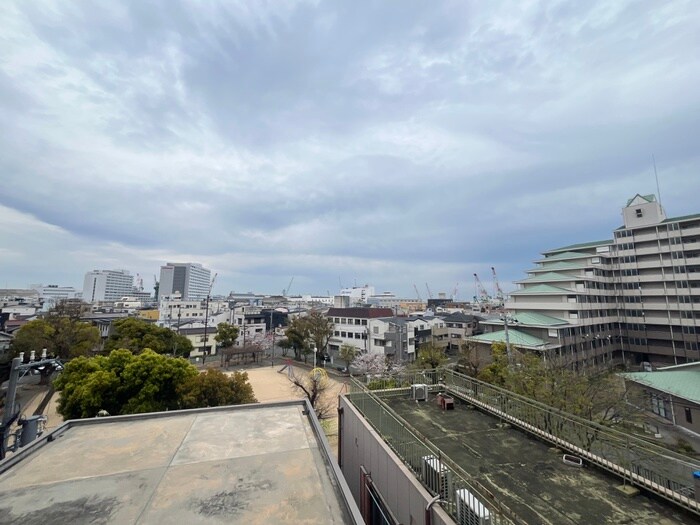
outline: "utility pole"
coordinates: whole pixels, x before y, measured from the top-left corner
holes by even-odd
[[[218,274],[216,272],[210,283],[209,289],[206,297],[205,310],[204,333],[202,346],[203,362],[206,358],[207,331],[208,327],[208,322],[209,304],[211,292],[213,285]]]
[[[508,364],[510,366],[512,366],[512,355],[508,329],[509,321],[513,322],[515,320],[507,314],[504,314],[502,318],[504,323],[504,328],[506,343],[506,348]]]
[[[17,386],[21,373],[24,374],[31,370],[43,370],[47,367],[51,367],[54,370],[63,370],[63,364],[59,359],[53,358],[47,359],[45,355],[45,349],[39,361],[31,361],[27,364],[22,364],[23,358],[18,356],[12,360],[11,368],[6,399],[5,409],[0,426],[0,459],[4,459],[6,453],[9,427],[16,421],[20,415],[15,403]],[[33,416],[26,419],[19,442],[19,446],[24,446],[37,437],[39,420],[45,416]]]

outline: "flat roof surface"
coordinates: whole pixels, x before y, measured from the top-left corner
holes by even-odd
[[[472,408],[460,400],[455,398],[455,411],[442,411],[435,402],[435,397],[431,394],[429,401],[418,404],[407,397],[387,397],[383,399],[396,413],[427,438],[448,457],[476,479],[527,523],[545,523],[567,525],[613,524],[626,523],[657,525],[697,523],[694,517],[669,504],[665,504],[641,494],[630,498],[621,494],[616,488],[623,481],[591,466],[580,468],[563,464],[563,452],[554,452],[550,445],[538,440],[515,428],[499,426],[499,419]]]
[[[175,412],[170,415],[150,415],[95,419],[66,424],[53,432],[54,440],[29,450],[18,462],[7,467],[12,457],[0,465],[0,523],[20,523],[27,525],[50,523],[138,523],[197,524],[226,523],[264,524],[327,524],[354,523],[332,470],[300,402]]]

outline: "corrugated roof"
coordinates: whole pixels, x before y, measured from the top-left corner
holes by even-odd
[[[546,254],[568,251],[572,251],[578,249],[590,248],[600,246],[613,244],[614,240],[603,240],[601,241],[595,241],[589,242],[570,245],[559,248],[547,250],[541,253]]]
[[[624,378],[669,394],[700,404],[700,369],[692,368],[687,369],[661,370],[649,372],[636,372],[619,374]]]
[[[510,344],[520,347],[527,348],[540,348],[546,346],[546,342],[536,337],[512,328],[509,328],[508,332]],[[486,343],[502,342],[505,343],[505,330],[500,330],[492,333],[476,335],[466,339],[472,341]]]
[[[514,291],[509,294],[510,296],[527,295],[554,294],[563,294],[576,293],[575,291],[555,286],[544,284],[540,284],[538,285],[532,286]]]

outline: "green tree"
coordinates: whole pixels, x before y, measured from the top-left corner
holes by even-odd
[[[58,410],[66,419],[91,417],[96,416],[99,410],[104,409],[112,415],[140,413],[179,409],[180,405],[179,385],[198,374],[197,369],[186,360],[157,354],[151,350],[145,350],[136,356],[128,349],[121,349],[111,352],[109,356],[81,357],[70,361],[54,383],[56,390],[60,391]]]
[[[334,326],[332,319],[326,316],[322,313],[318,311],[313,311],[304,318],[308,328],[309,337],[317,350],[319,358],[325,355],[327,351],[328,340],[333,336]]]
[[[191,341],[185,337],[167,328],[158,326],[145,320],[136,318],[124,318],[113,322],[112,331],[105,343],[104,350],[110,352],[116,349],[126,348],[133,353],[138,353],[148,348],[159,354],[169,353],[178,356],[188,357],[193,348]]]
[[[290,342],[294,351],[295,359],[301,360],[302,354],[306,354],[309,352],[311,340],[308,323],[307,325],[304,317],[295,317],[289,324],[286,330],[286,337]]]
[[[42,349],[46,348],[49,355],[64,359],[70,359],[77,356],[86,355],[97,347],[100,341],[99,329],[88,323],[73,320],[66,317],[53,317],[29,321],[18,330],[12,344],[13,350],[16,356],[20,352],[24,352],[28,356],[31,351],[35,350],[39,356]]]
[[[12,343],[12,349],[15,356],[23,351],[26,357],[30,356],[33,349],[37,357],[41,355],[42,349],[46,348],[48,355],[66,360],[86,355],[97,349],[100,342],[100,334],[98,329],[90,324],[67,317],[52,315],[45,318],[29,321],[18,330]],[[45,367],[41,372],[40,384],[48,384],[49,378],[53,371],[52,367]]]
[[[505,343],[496,342],[491,345],[492,362],[481,370],[476,377],[485,382],[501,387],[505,387],[509,380],[509,374],[510,372]]]
[[[342,361],[345,362],[347,368],[349,369],[350,365],[355,359],[357,355],[357,350],[354,346],[347,344],[342,344],[339,350],[339,356]]]
[[[233,346],[238,336],[239,331],[238,327],[229,323],[224,322],[217,325],[217,332],[215,339],[218,343],[221,362],[221,366],[228,365],[229,362],[233,353]]]
[[[594,374],[583,374],[573,369],[570,362],[550,356],[545,358],[542,355],[511,348],[512,359],[509,364],[504,343],[493,343],[492,348],[492,362],[478,373],[478,379],[507,389],[518,394],[526,396],[563,411],[603,424],[612,423],[622,419],[631,420],[638,417],[641,404],[634,394],[627,392],[623,381],[612,372],[606,372]]]
[[[437,368],[442,365],[447,361],[447,357],[445,354],[444,349],[432,343],[428,343],[421,346],[418,350],[418,354],[414,366],[415,368],[424,369],[432,369]]]
[[[457,364],[460,370],[470,376],[475,377],[478,375],[482,367],[482,363],[478,351],[476,344],[473,342],[469,341],[461,344],[458,354]]]
[[[288,355],[288,351],[293,348],[292,342],[287,338],[284,338],[277,343],[277,346],[281,348],[282,350],[282,356],[285,357]]]
[[[217,369],[208,369],[208,370],[188,379],[178,387],[178,392],[181,398],[181,408],[191,408],[221,406],[246,403],[253,403],[257,402],[251,385],[248,381],[248,373],[237,371],[230,375],[224,373]]]
[[[239,330],[238,326],[237,326],[225,322],[217,324],[217,334],[214,339],[218,342],[220,347],[227,347],[232,346],[235,342],[239,334]]]
[[[286,331],[286,336],[291,343],[295,353],[295,359],[300,360],[302,355],[305,358],[312,353],[314,346],[317,350],[319,359],[326,354],[328,342],[333,333],[333,323],[331,319],[326,317],[320,312],[313,311],[304,317],[297,317],[290,322]]]

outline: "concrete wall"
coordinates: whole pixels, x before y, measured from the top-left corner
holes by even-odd
[[[343,413],[339,415],[340,455],[340,466],[354,498],[359,506],[360,486],[360,467],[364,466],[395,517],[401,523],[407,525],[425,525],[425,509],[432,496],[421,484],[345,397],[341,396],[338,401]],[[432,511],[432,525],[452,525],[455,523],[444,510],[435,504]]]

